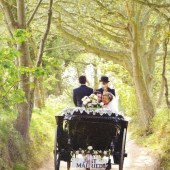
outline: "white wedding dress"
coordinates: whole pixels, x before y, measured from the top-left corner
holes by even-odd
[[[104,105],[103,108],[106,108],[113,111],[114,113],[118,113],[119,112],[118,105],[118,99],[116,98],[112,98],[114,99],[110,102],[109,103],[108,105]]]

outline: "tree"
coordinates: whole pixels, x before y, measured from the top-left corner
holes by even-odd
[[[15,38],[17,39],[16,43],[17,45],[17,49],[20,53],[20,57],[18,63],[19,67],[22,68],[23,71],[19,73],[19,86],[17,87],[23,91],[25,95],[25,99],[20,103],[18,105],[18,116],[16,122],[16,128],[21,134],[26,141],[28,138],[29,128],[33,106],[34,88],[31,89],[30,84],[31,83],[29,70],[33,67],[33,62],[35,62],[31,60],[29,45],[29,38],[27,34],[29,35],[29,32],[30,24],[34,17],[42,0],[39,0],[39,1],[35,9],[31,15],[28,21],[27,20],[26,13],[27,15],[26,7],[27,3],[23,0],[19,0],[13,1],[8,2],[4,0],[0,0],[1,9],[3,13],[6,24],[12,39]],[[44,44],[48,34],[51,22],[52,8],[53,0],[50,0],[49,5],[49,9],[47,22],[47,26],[42,37],[40,41],[39,48],[39,52],[36,59],[34,67],[40,67],[42,62],[42,57],[44,48]],[[33,76],[33,83],[36,84],[37,79]]]
[[[138,100],[138,103],[142,125],[147,129],[150,121],[155,113],[154,104],[152,99],[153,97],[153,90],[154,74],[156,54],[161,48],[160,46],[163,36],[167,29],[167,20],[163,14],[141,2],[129,0],[125,1],[118,0],[106,0],[102,1],[98,0],[92,1],[85,0],[79,1],[71,1],[69,0],[65,1],[59,0],[56,7],[57,28],[65,37],[85,47],[86,51],[94,53],[100,57],[111,60],[116,64],[123,66],[129,73],[132,76],[134,83]]]

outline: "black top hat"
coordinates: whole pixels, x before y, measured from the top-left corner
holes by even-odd
[[[106,83],[110,82],[107,76],[102,76],[100,82],[106,82],[104,83],[108,82]]]

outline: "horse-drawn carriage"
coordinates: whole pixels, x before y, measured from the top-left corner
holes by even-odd
[[[67,162],[67,170],[72,166],[76,168],[93,169],[93,168],[98,169],[102,168],[106,170],[110,170],[113,164],[119,165],[119,170],[123,170],[124,157],[128,156],[125,152],[125,146],[127,130],[128,122],[121,115],[114,113],[110,110],[105,109],[101,109],[87,108],[89,109],[81,108],[70,108],[63,111],[62,116],[56,116],[56,121],[57,125],[55,137],[54,152],[54,162],[55,170],[60,170],[60,162],[63,161]]]

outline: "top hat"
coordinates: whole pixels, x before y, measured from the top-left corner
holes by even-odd
[[[105,82],[106,83],[110,82],[107,76],[102,76],[100,82]]]

